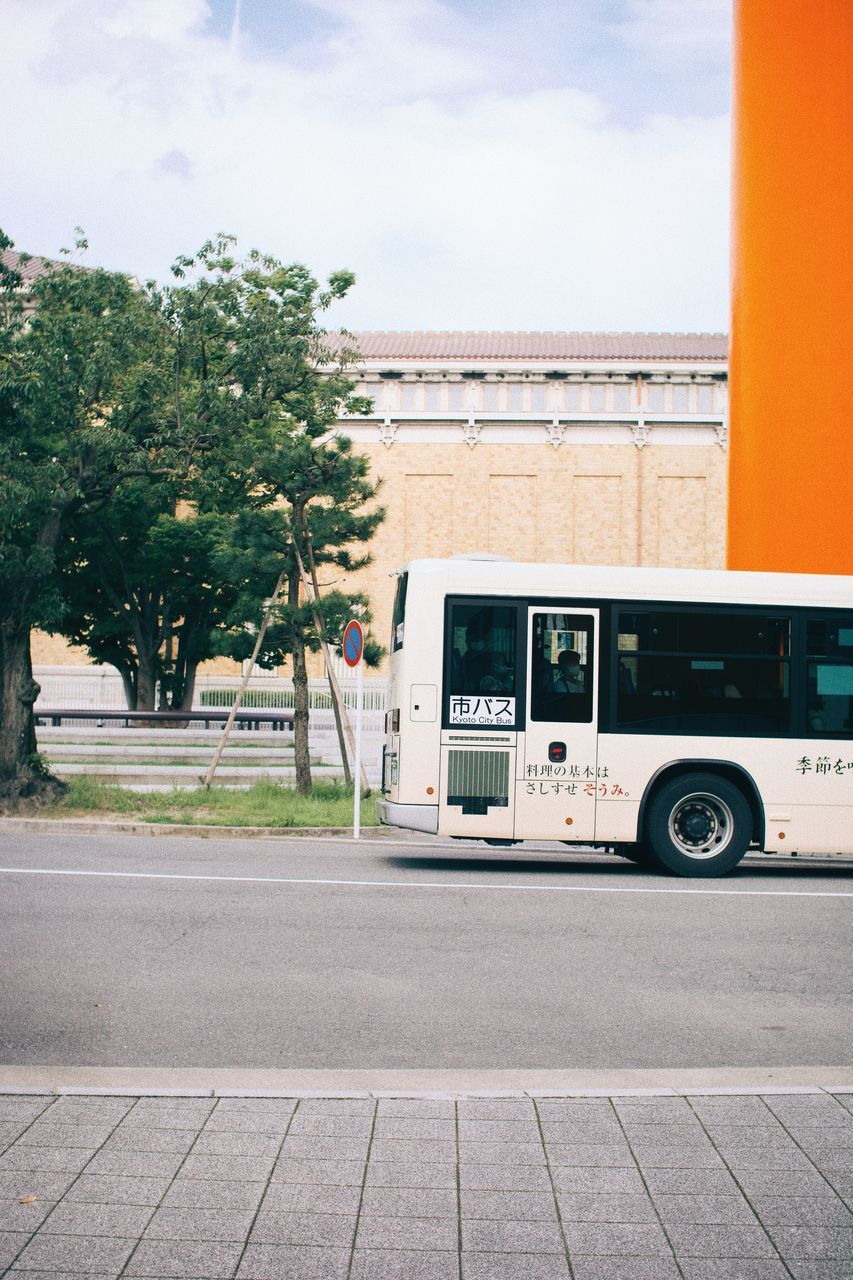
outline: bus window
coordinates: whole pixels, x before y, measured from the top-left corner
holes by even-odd
[[[393,652],[402,648],[403,644],[405,619],[405,609],[408,579],[408,573],[404,572],[398,576],[392,615],[392,625],[391,648]]]
[[[517,612],[516,607],[470,602],[453,602],[450,606],[448,651],[450,660],[449,681],[450,703],[448,720],[449,724],[488,724],[513,725],[516,718],[516,678]]]
[[[591,723],[593,702],[593,622],[592,617],[543,612],[533,614],[531,665],[531,718],[536,721],[582,723]]]
[[[617,727],[623,729],[653,733],[750,735],[755,734],[785,734],[790,726],[790,619],[756,614],[712,612],[699,608],[692,610],[619,611],[617,633]]]
[[[826,619],[810,618],[806,626],[807,651],[806,676],[807,700],[807,733],[811,736],[848,736],[853,728],[853,615],[836,617]]]

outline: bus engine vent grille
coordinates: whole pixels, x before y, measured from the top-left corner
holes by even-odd
[[[447,804],[461,807],[463,814],[484,815],[490,807],[508,807],[509,799],[510,754],[506,751],[451,749],[448,754]]]

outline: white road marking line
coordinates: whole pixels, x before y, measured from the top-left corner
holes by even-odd
[[[495,884],[462,882],[399,881],[214,875],[206,874],[162,873],[0,867],[0,874],[19,875],[44,875],[157,880],[197,881],[345,887],[379,887],[475,891],[482,890],[501,891],[537,891],[563,893],[629,893],[735,896],[832,897],[842,898],[853,897],[853,892],[735,889],[623,886]]]

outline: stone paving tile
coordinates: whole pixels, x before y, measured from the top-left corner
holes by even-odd
[[[460,1120],[531,1121],[535,1123],[536,1115],[532,1102],[524,1099],[460,1099],[457,1105]]]
[[[264,1209],[295,1212],[346,1214],[357,1214],[361,1192],[360,1186],[315,1185],[295,1183],[276,1183],[269,1186],[263,1198]]]
[[[256,1181],[268,1179],[274,1164],[274,1156],[218,1156],[189,1154],[180,1166],[182,1175],[188,1178]]]
[[[454,1142],[456,1135],[456,1123],[454,1118],[385,1117],[381,1115],[377,1117],[374,1132],[374,1141],[385,1139],[429,1140],[436,1139]]]
[[[601,1193],[644,1194],[645,1188],[639,1170],[635,1167],[603,1167],[563,1166],[552,1168],[551,1173],[554,1185],[558,1192],[567,1193]]]
[[[73,1272],[63,1271],[23,1270],[15,1267],[4,1273],[6,1277],[19,1280],[58,1280],[118,1280],[121,1271],[115,1269],[108,1272],[77,1271]]]
[[[708,1259],[680,1258],[680,1263],[685,1280],[789,1280],[789,1272],[783,1263],[777,1259],[728,1259],[722,1258]]]
[[[833,1187],[839,1196],[853,1206],[853,1174],[840,1171],[828,1170],[825,1175],[827,1183]]]
[[[285,1139],[282,1154],[283,1158],[292,1159],[365,1160],[368,1148],[368,1137],[349,1138],[296,1135],[289,1134]]]
[[[651,1143],[634,1144],[634,1154],[641,1168],[720,1168],[724,1167],[722,1158],[709,1142],[707,1146],[658,1145]]]
[[[295,1136],[311,1136],[335,1138],[340,1137],[366,1139],[370,1137],[373,1121],[372,1115],[305,1114],[300,1109],[294,1116],[288,1131],[288,1138]]]
[[[51,1097],[37,1097],[39,1098],[5,1096],[0,1098],[0,1122],[5,1123],[11,1121],[23,1120],[30,1122],[54,1104]]]
[[[242,1210],[218,1208],[160,1208],[154,1214],[145,1231],[145,1239],[213,1241],[227,1240],[242,1241],[247,1238],[254,1216],[254,1209]]]
[[[719,1195],[740,1196],[741,1193],[734,1179],[727,1169],[721,1167],[709,1169],[695,1168],[690,1169],[676,1168],[643,1168],[643,1177],[650,1193],[654,1196],[660,1194]]]
[[[39,1233],[29,1243],[16,1260],[16,1267],[22,1271],[41,1270],[53,1274],[63,1271],[78,1272],[119,1272],[130,1255],[135,1243],[134,1239],[73,1235],[67,1236]]]
[[[21,1146],[16,1144],[0,1156],[0,1173],[4,1173],[25,1170],[34,1171],[78,1173],[89,1163],[97,1148],[55,1148]]]
[[[811,1196],[757,1196],[752,1198],[752,1206],[765,1226],[827,1225],[844,1226],[853,1226],[853,1212],[827,1189],[827,1195]]]
[[[214,1099],[196,1098],[179,1099],[175,1098],[141,1098],[126,1119],[126,1123],[131,1124],[139,1123],[153,1127],[166,1127],[185,1128],[200,1127],[214,1110],[216,1103]]]
[[[448,1162],[442,1163],[435,1162],[425,1163],[414,1161],[401,1162],[385,1161],[371,1162],[367,1168],[366,1187],[389,1187],[439,1189],[455,1188],[457,1183],[457,1172],[455,1163]]]
[[[402,1250],[392,1253],[386,1250],[372,1250],[356,1249],[353,1255],[350,1280],[459,1280],[458,1253],[452,1252]]]
[[[318,1097],[299,1099],[298,1110],[300,1115],[337,1115],[372,1116],[377,1105],[372,1098],[339,1098]],[[408,1102],[419,1100],[400,1100]]]
[[[161,1208],[186,1209],[219,1209],[252,1210],[257,1208],[264,1194],[266,1184],[262,1181],[240,1182],[221,1180],[208,1180],[185,1178],[179,1176],[168,1187],[162,1199]]]
[[[826,1259],[850,1261],[853,1257],[853,1228],[846,1228],[819,1226],[785,1226],[767,1225],[768,1233],[783,1257]]]
[[[267,1210],[262,1207],[252,1228],[251,1243],[267,1243],[330,1246],[340,1247],[352,1245],[357,1220],[354,1214],[346,1215],[303,1213],[288,1211]]]
[[[158,1280],[169,1277],[178,1280],[228,1280],[233,1274],[243,1249],[243,1244],[234,1242],[211,1242],[161,1241],[142,1239],[124,1272],[126,1276],[143,1277],[147,1280]]]
[[[725,1162],[737,1176],[743,1171],[753,1171],[760,1170],[786,1172],[807,1172],[813,1169],[813,1163],[791,1142],[787,1148],[738,1146],[725,1148]]]
[[[456,1105],[453,1100],[390,1098],[378,1099],[378,1118],[404,1118],[410,1116],[425,1119],[455,1119]],[[464,1103],[460,1102],[460,1113]]]
[[[591,1123],[580,1121],[559,1121],[542,1119],[542,1131],[546,1144],[554,1142],[575,1143],[620,1143],[624,1138],[623,1131],[614,1116],[610,1121],[602,1120]]]
[[[136,1152],[120,1150],[99,1152],[86,1166],[86,1174],[137,1177],[173,1177],[182,1163],[184,1156],[178,1153]]]
[[[544,1148],[537,1135],[536,1140],[507,1142],[501,1141],[487,1141],[459,1140],[459,1165],[479,1164],[500,1164],[505,1166],[546,1165],[546,1157]]]
[[[30,1204],[19,1204],[19,1197],[6,1201],[0,1199],[0,1232],[22,1232],[30,1234],[36,1230],[54,1207],[55,1201],[47,1200],[39,1200]]]
[[[719,1258],[750,1258],[777,1257],[776,1253],[765,1231],[758,1225],[701,1225],[667,1224],[667,1232],[678,1259],[692,1257]]]
[[[853,1152],[853,1122],[845,1126],[830,1125],[814,1126],[796,1125],[792,1124],[787,1126],[787,1132],[797,1143],[808,1150],[810,1145],[819,1146],[845,1147]]]
[[[198,1136],[198,1129],[163,1129],[121,1126],[113,1132],[102,1148],[104,1152],[124,1151],[152,1153],[174,1153],[185,1154]]]
[[[764,1195],[799,1196],[833,1195],[826,1179],[811,1165],[804,1169],[795,1171],[758,1169],[738,1169],[737,1178],[745,1194],[749,1197]]]
[[[201,1132],[193,1147],[193,1155],[234,1156],[276,1156],[281,1146],[281,1136],[259,1133],[240,1133],[218,1130]]]
[[[114,1125],[135,1110],[138,1104],[134,1098],[102,1098],[60,1097],[44,1113],[44,1119],[57,1124],[99,1124]]]
[[[373,1217],[451,1218],[456,1221],[458,1209],[456,1188],[439,1189],[429,1188],[374,1187],[370,1186],[364,1189],[361,1210],[363,1215]]]
[[[678,1125],[671,1124],[651,1126],[647,1125],[625,1124],[624,1129],[625,1137],[634,1149],[638,1150],[648,1145],[659,1146],[682,1146],[707,1148],[710,1144],[709,1137],[698,1123]]]
[[[520,1221],[468,1220],[462,1219],[462,1249],[467,1251],[547,1253],[564,1254],[565,1248],[558,1221]]]
[[[671,1258],[660,1257],[648,1258],[635,1257],[621,1258],[598,1257],[587,1255],[576,1255],[572,1262],[575,1280],[681,1280],[681,1274],[675,1261]]]
[[[774,1114],[769,1111],[760,1097],[700,1097],[690,1099],[691,1108],[701,1122],[710,1125],[722,1124],[735,1125],[743,1124],[747,1125],[766,1124],[771,1126],[778,1123]]]
[[[709,1129],[713,1142],[722,1150],[728,1148],[748,1145],[762,1148],[769,1147],[788,1148],[791,1144],[791,1138],[782,1126],[777,1123],[771,1126],[765,1125],[745,1126],[717,1125]]]
[[[825,1119],[832,1123],[838,1123],[840,1114],[838,1099],[826,1094],[818,1095],[766,1095],[765,1103],[771,1112],[785,1122],[810,1123],[821,1124]]]
[[[103,1236],[135,1238],[141,1235],[152,1214],[151,1206],[68,1203],[64,1202],[57,1206],[42,1228],[42,1234],[52,1234],[86,1236]]]
[[[159,1203],[168,1188],[170,1179],[166,1177],[128,1177],[104,1175],[91,1175],[84,1173],[70,1186],[65,1197],[65,1203],[111,1204],[116,1205],[147,1205],[154,1207]]]
[[[238,1280],[346,1280],[350,1257],[350,1249],[344,1249],[275,1245],[259,1245],[250,1243],[245,1250],[237,1274]]]
[[[695,1194],[659,1194],[654,1194],[654,1204],[664,1225],[673,1224],[719,1225],[746,1223],[755,1224],[755,1217],[746,1200],[739,1196],[726,1194],[719,1195]]]
[[[630,1167],[635,1167],[635,1162],[627,1143],[623,1141],[619,1143],[549,1143],[547,1147],[548,1162],[553,1166]]]
[[[463,1257],[463,1273],[466,1280],[568,1280],[570,1274],[565,1254],[534,1255],[529,1253],[504,1251],[499,1253],[487,1252],[464,1252]]]
[[[454,1140],[439,1140],[375,1139],[370,1148],[371,1162],[391,1161],[398,1162],[415,1161],[421,1163],[447,1163],[456,1161],[456,1144]],[[365,1142],[364,1151],[365,1156],[367,1148]]]
[[[27,1130],[29,1122],[18,1122],[14,1123],[0,1124],[0,1149],[5,1149],[20,1139]]]
[[[481,1190],[533,1191],[549,1190],[551,1183],[545,1164],[535,1165],[482,1164],[462,1164],[459,1168],[459,1181],[462,1189]]]
[[[570,1256],[577,1254],[634,1256],[672,1258],[672,1253],[665,1234],[658,1224],[596,1223],[564,1223],[564,1229]]]
[[[105,1142],[113,1131],[112,1126],[102,1125],[98,1126],[79,1124],[60,1124],[50,1120],[38,1120],[22,1134],[18,1141],[18,1146],[34,1146],[60,1148],[84,1148],[95,1149]]]
[[[74,1173],[22,1170],[0,1173],[0,1199],[17,1199],[35,1193],[40,1199],[57,1200],[63,1196],[78,1175]]]
[[[795,1280],[853,1280],[853,1263],[840,1261],[825,1261],[806,1259],[788,1259],[787,1265],[791,1275]]]
[[[365,1161],[322,1159],[292,1159],[285,1156],[278,1160],[273,1170],[271,1183],[302,1183],[324,1185],[361,1186],[364,1175]]]
[[[524,1221],[553,1221],[556,1217],[554,1197],[550,1189],[539,1191],[486,1191],[465,1189],[461,1193],[462,1220],[487,1219]]]
[[[356,1248],[367,1249],[452,1251],[458,1248],[458,1226],[455,1218],[428,1218],[369,1216],[362,1212],[358,1225]]]
[[[14,1260],[30,1237],[28,1232],[18,1232],[0,1231],[0,1267],[8,1266]]]
[[[651,1201],[647,1195],[641,1194],[605,1192],[570,1193],[558,1192],[558,1201],[561,1217],[564,1222],[611,1222],[631,1224],[642,1223],[657,1223],[657,1218]]]
[[[477,1142],[521,1142],[540,1141],[539,1130],[535,1115],[531,1114],[528,1119],[520,1120],[501,1119],[497,1120],[475,1119],[460,1119],[458,1129],[460,1142],[472,1141]]]
[[[623,1124],[643,1124],[654,1125],[695,1123],[696,1119],[687,1101],[679,1098],[658,1098],[621,1100],[617,1098],[613,1103],[614,1110]]]

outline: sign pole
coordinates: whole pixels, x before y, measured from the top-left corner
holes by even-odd
[[[342,654],[347,666],[356,670],[356,717],[354,773],[354,807],[353,838],[357,841],[360,837],[361,767],[361,744],[363,709],[363,666],[364,636],[362,627],[358,619],[350,619],[345,628],[342,641]]]
[[[353,831],[355,840],[360,839],[361,768],[361,748],[363,709],[363,656],[357,664],[356,673],[356,722],[355,745],[354,780],[354,820]]]

